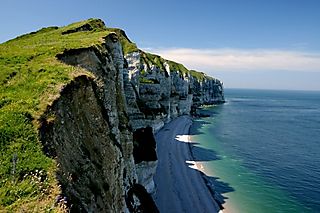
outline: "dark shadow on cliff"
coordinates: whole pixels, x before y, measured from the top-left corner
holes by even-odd
[[[157,160],[156,147],[156,142],[154,136],[152,127],[148,126],[149,127],[143,128],[137,129],[137,130],[133,132],[133,143],[134,147],[133,150],[133,154],[134,160],[136,164],[141,162],[144,161],[155,161]]]
[[[159,213],[159,210],[158,210],[156,205],[151,196],[142,185],[138,184],[134,184],[132,188],[128,191],[127,200],[126,198],[126,203],[130,212],[148,213]],[[136,200],[134,199],[139,199],[139,205],[136,204]]]
[[[125,208],[123,201],[128,201],[131,206],[128,206],[131,212],[158,212],[157,208],[152,199],[143,186],[134,183],[133,179],[128,174],[124,162],[127,159],[124,157],[132,152],[126,152],[126,140],[120,140],[125,143],[120,144],[110,129],[115,126],[112,122],[97,92],[97,86],[92,78],[85,76],[80,76],[71,82],[60,92],[60,96],[46,111],[40,120],[39,137],[43,147],[43,152],[49,157],[54,159],[57,163],[56,177],[61,189],[61,193],[56,199],[56,205],[63,203],[67,208],[67,212],[118,212]],[[147,150],[149,155],[143,155],[144,159],[156,157],[154,149],[155,144],[150,144]],[[147,134],[137,136],[154,140],[151,127],[146,129]],[[125,135],[124,132],[120,133],[121,135]]]

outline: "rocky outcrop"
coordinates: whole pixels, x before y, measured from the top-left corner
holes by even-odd
[[[206,74],[186,69],[183,65],[170,61],[164,59],[159,56],[148,53],[139,50],[125,55],[128,65],[128,77],[124,80],[131,83],[126,83],[125,92],[127,100],[129,104],[128,113],[132,125],[134,129],[143,127],[147,124],[153,126],[156,131],[161,126],[166,122],[170,121],[171,119],[181,115],[188,114],[194,109],[204,104],[215,104],[224,102],[223,85],[220,80],[207,76]]]
[[[129,120],[133,129],[136,133],[142,130],[148,126],[152,126],[153,132],[157,132],[165,123],[178,116],[195,113],[197,108],[204,104],[215,104],[224,102],[223,85],[221,81],[208,76],[203,73],[188,70],[183,65],[170,61],[164,59],[159,56],[138,50],[127,54],[125,56],[127,66],[124,70],[124,87],[127,103]],[[145,158],[136,160],[136,169],[138,176],[138,182],[146,187],[149,193],[154,193],[154,188],[153,175],[155,174],[157,163],[156,159],[146,158],[152,152],[153,147],[146,145],[148,144],[152,145],[154,140],[145,134],[141,136],[142,140],[136,140],[134,144],[134,150],[140,150],[138,155]],[[143,146],[144,149],[138,148]]]
[[[66,197],[72,211],[77,212],[111,212],[124,210],[124,193],[135,180],[133,163],[130,166],[130,153],[132,146],[128,132],[112,132],[112,119],[118,119],[118,115],[111,118],[106,116],[108,113],[104,107],[97,91],[98,87],[94,80],[84,76],[81,76],[77,78],[63,90],[61,96],[47,112],[47,116],[54,115],[55,117],[54,121],[50,121],[49,119],[43,120],[41,129],[42,137],[46,153],[52,157],[55,157],[59,166],[57,172],[57,178],[61,186],[63,192],[63,196]],[[124,134],[126,140],[120,141],[120,134]]]
[[[59,61],[72,66],[83,69],[88,73],[76,77],[62,89],[60,95],[41,117],[40,138],[47,155],[56,159],[58,164],[57,177],[62,189],[62,197],[66,197],[70,210],[76,212],[157,212],[157,209],[149,193],[153,193],[155,189],[153,178],[157,166],[156,143],[153,134],[159,130],[165,123],[178,116],[192,113],[198,107],[204,104],[214,104],[224,102],[222,82],[199,72],[188,70],[182,65],[142,51],[137,49],[128,39],[122,30],[114,29],[107,29],[110,31],[101,44],[96,44],[87,48],[73,49],[67,49],[62,53],[56,56]],[[62,32],[63,35],[94,30],[95,26],[106,29],[100,21],[94,20],[94,24],[80,25]]]
[[[40,136],[45,152],[48,156],[56,158],[58,163],[57,178],[61,186],[63,194],[66,198],[72,212],[126,212],[136,208],[143,209],[147,206],[152,209],[157,209],[149,196],[142,193],[139,185],[133,157],[133,140],[131,128],[128,120],[123,81],[124,59],[120,43],[116,34],[110,33],[102,45],[73,50],[66,50],[61,54],[57,55],[58,59],[67,64],[83,68],[91,73],[93,77],[89,75],[79,76],[62,89],[60,96],[47,110],[41,119]]]

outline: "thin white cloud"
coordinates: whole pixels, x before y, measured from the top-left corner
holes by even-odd
[[[320,54],[301,52],[278,50],[254,50],[232,49],[193,49],[183,48],[161,49],[144,48],[148,51],[158,54],[167,59],[176,61],[182,63],[191,69],[196,69],[206,71],[241,71],[278,70],[295,71],[320,72]]]

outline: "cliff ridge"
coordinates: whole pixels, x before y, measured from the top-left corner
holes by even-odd
[[[49,211],[102,212],[158,212],[150,194],[154,192],[153,176],[157,165],[156,144],[153,134],[171,119],[184,114],[190,114],[203,104],[214,104],[224,102],[223,85],[221,81],[199,72],[189,70],[180,64],[140,50],[128,38],[123,30],[106,27],[101,19],[90,19],[63,27],[48,27],[0,44],[0,80],[1,84],[0,119],[1,158],[0,173],[0,210],[13,211]]]

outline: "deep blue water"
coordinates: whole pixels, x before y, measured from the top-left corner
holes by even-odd
[[[205,109],[204,112],[212,116],[196,120],[193,129],[195,141],[199,143],[198,147],[214,151],[218,160],[206,162],[206,168],[212,171],[212,176],[218,178],[234,189],[224,194],[227,204],[229,201],[238,212],[320,212],[320,92],[251,90],[237,89],[226,89],[225,94],[227,104]],[[200,149],[193,149],[195,157],[205,153],[196,151]]]

